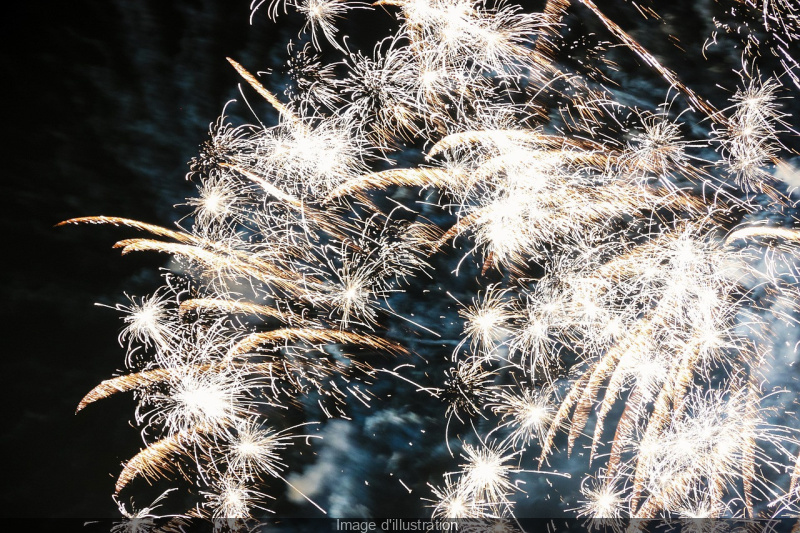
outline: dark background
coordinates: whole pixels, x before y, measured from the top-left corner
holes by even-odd
[[[224,58],[229,55],[253,71],[276,65],[299,27],[271,23],[263,10],[250,26],[248,0],[117,0],[31,1],[4,8],[2,31],[2,167],[2,288],[2,416],[0,428],[3,516],[105,517],[117,514],[110,496],[121,463],[140,449],[139,432],[128,424],[134,405],[131,395],[114,396],[75,415],[74,410],[84,393],[122,368],[123,354],[116,337],[121,325],[116,311],[93,305],[125,302],[124,294],[146,295],[160,284],[158,269],[168,262],[163,256],[135,255],[121,258],[111,244],[133,234],[121,228],[77,226],[54,228],[57,222],[76,216],[117,215],[168,226],[179,217],[173,206],[192,194],[195,186],[184,179],[188,162],[227,101],[238,97],[239,78]],[[651,40],[656,52],[701,94],[713,93],[718,73],[728,73],[738,65],[738,55],[711,51],[711,62],[700,62],[697,51],[710,30],[708,17],[701,13],[708,2],[682,2],[659,10],[671,21],[653,34],[629,8],[618,15],[637,38]],[[626,97],[649,107],[664,101],[666,88],[631,56],[620,53],[621,77],[633,80]],[[381,29],[353,23],[344,29],[365,38]],[[684,36],[682,44],[695,55],[683,55],[665,36],[670,33]],[[384,509],[391,508],[391,492],[379,494]],[[607,2],[610,16],[618,2]],[[387,24],[392,16],[380,13]],[[241,105],[232,112],[245,114]]]

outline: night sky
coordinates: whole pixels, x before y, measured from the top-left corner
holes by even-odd
[[[173,209],[196,189],[185,177],[189,162],[227,101],[239,97],[239,78],[224,58],[230,56],[252,71],[267,69],[284,60],[285,44],[300,28],[273,23],[263,13],[250,25],[248,0],[102,0],[19,2],[0,18],[4,43],[1,52],[4,76],[2,197],[7,200],[3,215],[3,354],[2,384],[4,412],[0,434],[3,450],[2,512],[3,516],[116,517],[116,508],[110,496],[121,464],[142,447],[138,431],[128,424],[135,406],[131,395],[119,395],[92,405],[76,416],[74,410],[84,393],[122,369],[124,353],[116,341],[121,324],[116,311],[95,304],[113,305],[125,301],[124,294],[150,294],[160,283],[158,269],[167,265],[166,257],[149,254],[122,257],[111,245],[136,233],[121,228],[90,226],[53,227],[57,222],[77,216],[114,215],[170,226],[184,211]],[[665,37],[668,31],[682,35],[682,45],[696,52],[710,28],[690,1],[671,9],[671,27],[649,36],[655,51],[701,94],[714,94],[715,72],[728,72],[737,66],[738,57],[712,51],[708,64],[682,54]],[[666,87],[653,87],[652,77],[629,55],[618,53],[630,100],[653,106],[664,101]],[[349,455],[346,442],[337,449],[333,438],[329,454]],[[391,408],[361,424],[379,425]],[[622,12],[620,23],[637,19],[630,10]],[[230,112],[247,117],[246,107],[239,105]],[[368,37],[357,21],[349,29]],[[256,108],[268,115],[267,107],[258,101]],[[341,427],[340,436],[357,429]],[[388,25],[393,16],[380,14]],[[401,494],[395,486],[386,494]]]

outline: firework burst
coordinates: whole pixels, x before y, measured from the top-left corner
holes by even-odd
[[[383,0],[376,3],[397,16],[398,29],[364,54],[338,33],[350,11],[372,6],[339,0],[275,0],[266,8],[271,19],[293,9],[305,19],[298,46],[291,45],[284,93],[231,59],[232,67],[278,116],[273,123],[233,125],[223,114],[189,167],[199,191],[175,230],[118,217],[82,217],[65,223],[111,224],[150,234],[117,242],[122,252],[153,251],[171,255],[175,271],[155,293],[115,306],[123,315],[127,373],[102,382],[80,401],[78,411],[113,394],[134,392],[144,447],[122,467],[115,495],[143,480],[186,482],[197,501],[183,515],[244,520],[267,510],[292,472],[293,445],[314,438],[313,425],[371,406],[398,383],[413,383],[441,416],[447,451],[439,480],[416,479],[433,490],[429,506],[436,519],[494,519],[498,529],[510,528],[523,498],[542,498],[520,489],[537,458],[541,474],[560,475],[548,465],[564,455],[587,461],[570,512],[614,526],[620,518],[767,517],[798,512],[797,430],[777,418],[766,397],[780,345],[792,345],[773,323],[797,325],[800,229],[758,221],[784,216],[793,200],[774,177],[791,153],[793,126],[785,104],[800,85],[789,44],[799,40],[798,9],[788,0],[741,1],[717,27],[736,34],[735,18],[756,15],[783,70],[761,73],[758,35],[748,33],[741,71],[725,79],[731,106],[718,110],[590,0],[549,0],[541,13],[526,13],[517,5],[479,0]],[[610,67],[617,51],[644,63],[667,95],[660,105],[633,104]],[[583,15],[608,34],[586,57],[578,57],[578,41],[570,41]],[[425,299],[427,322],[418,319],[407,299],[413,293]],[[136,513],[119,508],[128,519],[152,519],[155,504]],[[441,341],[451,351],[439,357],[418,349]],[[645,18],[657,18],[654,9],[635,4]],[[445,308],[455,294],[466,303]],[[757,201],[761,193],[778,207]]]

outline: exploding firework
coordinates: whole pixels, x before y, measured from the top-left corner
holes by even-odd
[[[287,103],[235,60],[231,66],[279,115],[275,125],[232,125],[223,114],[190,166],[199,191],[176,230],[116,217],[83,217],[65,223],[113,224],[150,234],[117,242],[122,252],[155,251],[174,257],[174,271],[159,290],[116,307],[123,315],[127,373],[104,381],[81,400],[78,409],[117,393],[134,391],[144,448],[122,467],[114,498],[140,480],[185,483],[197,502],[182,515],[243,520],[263,513],[290,478],[294,446],[312,445],[314,424],[333,418],[350,418],[354,406],[374,406],[388,386],[412,383],[440,414],[452,466],[440,480],[416,479],[433,490],[432,515],[438,519],[495,519],[510,529],[522,494],[527,465],[538,465],[537,476],[559,475],[549,462],[577,452],[586,460],[573,514],[611,523],[622,518],[768,517],[796,513],[800,472],[796,427],[776,422],[765,393],[781,339],[774,323],[795,324],[800,307],[800,229],[764,224],[772,207],[789,209],[792,196],[774,176],[788,165],[793,128],[784,104],[798,88],[798,65],[787,44],[800,39],[800,10],[788,0],[741,1],[716,28],[734,35],[736,16],[757,18],[778,63],[759,67],[759,32],[748,31],[740,73],[732,73],[729,105],[718,110],[590,0],[549,0],[541,13],[525,13],[519,6],[485,0],[386,0],[376,3],[397,16],[398,29],[367,52],[354,50],[337,29],[352,9],[373,9],[366,4],[336,0],[273,1],[265,10],[273,20],[292,9],[305,19],[298,46],[289,45]],[[629,104],[622,88],[612,89],[611,51],[600,43],[586,58],[572,57],[569,29],[583,18],[607,32],[615,50],[622,48],[649,67],[664,84],[665,102],[652,108]],[[397,305],[416,285],[466,296],[457,312],[423,323]],[[442,360],[418,357],[396,324],[437,335],[450,321],[464,323]],[[139,512],[119,511],[130,520],[152,520],[158,501]],[[653,8],[636,5],[645,18],[658,18]]]

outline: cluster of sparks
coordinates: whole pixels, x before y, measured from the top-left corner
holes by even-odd
[[[446,402],[442,420],[477,429],[456,439],[452,459],[459,469],[431,484],[433,518],[497,519],[512,525],[519,488],[514,477],[534,471],[547,476],[551,456],[586,448],[589,463],[574,513],[596,519],[679,517],[758,517],[797,513],[797,431],[771,423],[764,390],[776,340],[770,324],[795,322],[798,309],[800,230],[747,222],[763,209],[758,194],[783,207],[792,203],[773,175],[789,152],[783,137],[794,133],[780,102],[800,73],[789,45],[779,50],[784,71],[766,77],[755,65],[757,46],[749,35],[739,81],[727,108],[719,110],[682,83],[589,0],[548,0],[542,13],[528,14],[515,5],[468,0],[382,0],[376,3],[397,16],[399,28],[367,54],[351,51],[335,25],[353,9],[372,9],[366,4],[336,0],[276,0],[265,8],[273,18],[293,9],[305,18],[306,45],[290,48],[288,102],[233,60],[234,69],[278,112],[277,125],[233,125],[222,116],[191,166],[200,194],[186,203],[192,211],[175,230],[117,217],[86,217],[66,222],[116,224],[151,234],[118,242],[123,253],[155,250],[175,257],[175,270],[155,294],[117,306],[124,314],[127,373],[100,383],[80,402],[79,409],[118,392],[134,391],[139,403],[135,416],[146,446],[125,464],[116,484],[115,497],[138,477],[150,481],[185,478],[195,486],[198,503],[185,514],[213,518],[257,517],[287,482],[291,446],[313,446],[313,422],[297,422],[316,408],[326,418],[348,418],[348,404],[374,402],[370,385],[379,379],[417,380],[421,373],[399,371],[411,350],[385,333],[393,294],[431,274],[430,258],[466,247],[452,278],[474,276],[483,287],[459,312],[464,330],[437,383],[419,389]],[[608,74],[588,64],[584,72],[559,66],[561,30],[575,3],[663,79],[669,103],[652,110],[627,107],[599,82]],[[764,33],[785,44],[798,40],[800,8],[785,0],[737,0],[738,8],[760,14]],[[387,168],[399,150],[419,152],[425,161],[408,168]],[[317,54],[325,50],[343,54],[342,62],[326,66]],[[403,188],[426,193],[416,206],[412,195],[389,195]],[[128,518],[150,517],[153,506],[136,514],[119,507]],[[684,137],[690,128],[705,129],[705,137]],[[790,475],[766,477],[765,469]],[[689,112],[675,113],[680,101]]]

